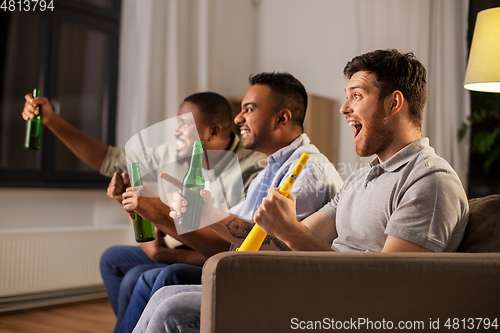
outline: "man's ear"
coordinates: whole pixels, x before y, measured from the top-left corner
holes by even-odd
[[[288,109],[282,109],[278,112],[277,117],[278,117],[277,124],[277,128],[286,126],[291,120],[292,118],[292,112]]]
[[[404,102],[405,100],[404,96],[401,91],[397,90],[390,95],[389,115],[394,115],[400,111],[403,107]]]
[[[210,139],[213,139],[219,136],[222,130],[222,126],[219,124],[214,124],[210,126]]]

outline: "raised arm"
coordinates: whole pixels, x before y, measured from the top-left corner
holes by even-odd
[[[47,98],[43,97],[33,98],[32,94],[28,94],[24,96],[26,100],[22,114],[23,119],[26,120],[33,118],[38,112],[35,107],[39,104],[42,117],[42,123],[63,142],[63,144],[67,147],[81,160],[95,169],[99,170],[105,157],[108,148],[107,145],[87,135],[69,123],[54,112]]]

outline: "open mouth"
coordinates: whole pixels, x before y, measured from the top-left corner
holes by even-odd
[[[186,146],[186,145],[185,141],[182,140],[177,138],[176,141],[176,147],[177,151],[179,151],[185,148]]]
[[[360,122],[356,121],[349,121],[348,124],[353,128],[355,135],[354,134],[354,139],[356,139],[359,135],[362,129],[362,124]]]

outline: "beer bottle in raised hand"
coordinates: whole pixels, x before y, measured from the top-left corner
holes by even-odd
[[[24,145],[25,149],[32,149],[39,150],[41,145],[42,121],[42,116],[40,111],[39,106],[37,106],[38,114],[34,116],[34,118],[27,120],[26,125],[25,141]],[[40,90],[36,88],[33,91],[33,97],[40,97]]]

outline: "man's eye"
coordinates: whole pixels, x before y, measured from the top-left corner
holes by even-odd
[[[353,97],[354,100],[356,100],[360,98],[360,95],[358,94],[354,94]]]

